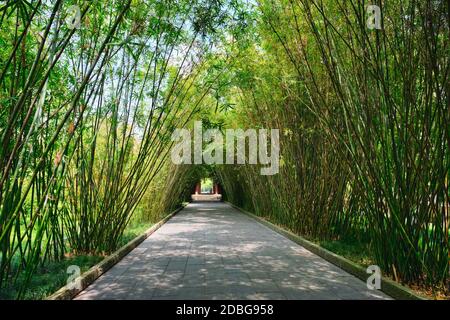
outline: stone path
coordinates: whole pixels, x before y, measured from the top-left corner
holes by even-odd
[[[379,291],[368,290],[365,283],[286,238],[224,203],[191,203],[91,285],[77,296],[76,299],[265,299],[390,299],[387,295]]]

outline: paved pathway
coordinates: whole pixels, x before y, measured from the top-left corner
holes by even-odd
[[[80,294],[76,299],[388,299],[389,297],[379,291],[368,290],[365,283],[300,246],[224,203],[191,203]]]

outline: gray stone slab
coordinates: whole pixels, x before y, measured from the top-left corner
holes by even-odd
[[[143,242],[123,259],[83,291],[75,298],[80,300],[103,299],[120,299],[153,300],[170,299],[178,300],[221,299],[249,299],[253,300],[282,299],[334,299],[390,299],[387,295],[379,291],[368,290],[364,282],[314,254],[226,204],[211,202],[207,203],[191,203]]]

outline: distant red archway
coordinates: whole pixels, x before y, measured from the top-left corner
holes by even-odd
[[[222,189],[219,183],[215,182],[213,184],[211,191],[206,193],[202,192],[202,188],[201,181],[200,181],[198,182],[197,182],[194,189],[194,193],[192,195],[192,200],[195,201],[219,201],[223,198],[222,197],[221,193]]]
[[[201,188],[201,183],[199,180],[195,186],[195,194],[204,194],[208,195],[215,194],[221,194],[221,188],[219,183],[214,183],[213,185],[212,192],[206,193],[202,193]]]

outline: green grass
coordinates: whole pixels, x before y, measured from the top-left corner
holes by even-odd
[[[38,300],[43,299],[55,292],[66,284],[69,274],[67,274],[67,268],[72,265],[80,267],[82,273],[86,272],[93,266],[103,260],[104,256],[84,255],[80,255],[78,256],[68,257],[61,261],[55,262],[47,262],[44,267],[39,268],[34,275],[24,294],[23,299],[34,300]],[[121,247],[143,233],[155,223],[136,223],[127,227],[119,243]],[[16,287],[11,287],[0,290],[0,300],[8,300],[15,299],[18,293]],[[20,275],[18,279],[19,283],[23,279],[23,275]]]
[[[124,233],[119,242],[119,247],[120,247],[126,244],[135,238],[139,236],[149,229],[155,223],[151,222],[146,222],[148,223],[141,223],[131,224],[126,228]]]
[[[318,241],[317,243],[322,247],[336,254],[341,256],[362,266],[366,267],[370,265],[374,264],[375,258],[371,255],[370,250],[368,244],[360,242],[354,239],[343,239],[341,240],[334,240]]]
[[[364,267],[377,264],[374,257],[371,253],[368,244],[354,239],[345,239],[341,240],[315,241],[317,244],[326,249]],[[450,299],[448,292],[443,288],[439,288],[435,292],[433,289],[415,285],[409,285],[409,288],[422,295],[426,296],[430,299],[446,300]],[[392,277],[388,276],[392,281],[396,281]]]
[[[65,285],[68,279],[67,268],[72,265],[75,265],[80,267],[82,273],[87,271],[91,267],[103,259],[101,256],[90,256],[82,255],[68,258],[58,262],[49,262],[43,267],[39,268],[33,277],[24,294],[23,299],[30,299],[37,300],[42,299],[56,291],[61,287]],[[10,288],[0,290],[0,299],[15,299],[17,295],[17,289],[13,287],[8,287]],[[20,281],[22,276],[21,274],[18,280]]]

